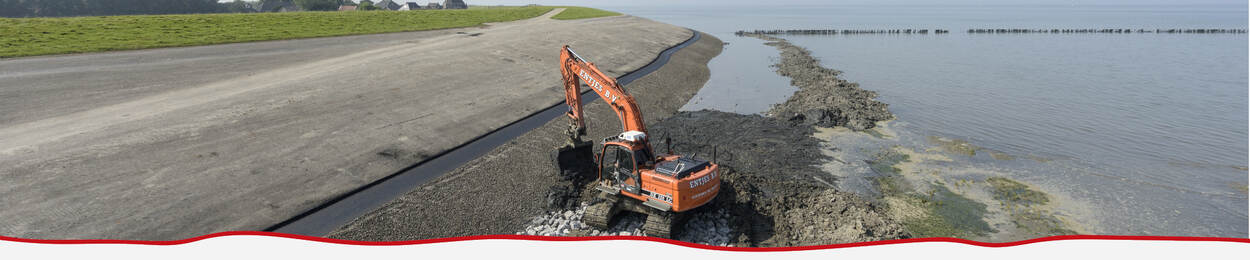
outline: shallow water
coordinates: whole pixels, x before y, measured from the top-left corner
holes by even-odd
[[[729,44],[725,45],[722,53],[709,62],[709,70],[719,75],[711,77],[692,100],[679,110],[686,111],[709,109],[745,114],[757,113],[768,110],[771,105],[784,102],[797,88],[789,85],[789,79],[775,74],[765,76],[757,75],[761,71],[771,71],[770,66],[776,62],[767,55],[759,55],[771,52],[776,54],[775,47],[764,45],[765,41],[756,38],[734,37],[725,38],[722,34],[716,36]],[[776,86],[767,88],[741,87],[742,86]]]
[[[742,113],[761,112],[793,91],[786,78],[776,75],[767,65],[776,62],[777,51],[756,39],[732,36],[735,30],[822,28],[849,29],[933,28],[952,30],[948,35],[899,35],[783,36],[793,43],[810,49],[828,67],[844,71],[843,77],[879,94],[899,119],[891,124],[901,144],[916,147],[934,146],[926,137],[939,136],[968,140],[972,144],[1016,156],[1016,160],[996,160],[984,154],[955,160],[1026,182],[1084,206],[1067,210],[1077,219],[1097,224],[1088,231],[1105,234],[1247,236],[1247,124],[1247,34],[1052,34],[976,35],[963,33],[970,28],[1247,28],[1246,5],[1234,6],[923,6],[684,7],[680,6],[607,8],[711,33],[729,43],[722,54],[711,62],[712,79],[684,109],[712,109]]]

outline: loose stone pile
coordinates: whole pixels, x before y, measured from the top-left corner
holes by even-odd
[[[532,219],[524,231],[517,232],[517,234],[529,235],[552,236],[563,236],[567,235],[573,230],[578,230],[590,228],[580,220],[588,204],[582,202],[581,206],[573,210],[558,211],[550,212],[546,215],[539,216]]]
[[[608,230],[597,230],[581,221],[582,216],[585,211],[587,204],[583,202],[577,209],[550,212],[546,215],[535,217],[524,230],[515,234],[528,235],[551,236],[645,236],[646,234],[642,229],[645,219],[645,215],[622,213]],[[677,234],[677,240],[695,243],[722,246],[728,246],[732,230],[729,224],[729,213],[723,209],[713,211],[694,213]]]
[[[720,246],[730,246],[730,235],[734,232],[730,225],[730,216],[724,208],[709,212],[702,212],[694,214],[686,223],[681,232],[678,233],[676,239],[688,242]]]

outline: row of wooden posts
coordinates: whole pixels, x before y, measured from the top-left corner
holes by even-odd
[[[1164,33],[1173,34],[1177,33],[1188,34],[1245,34],[1247,29],[1111,29],[1105,28],[1103,29],[969,29],[967,33],[992,34],[998,34],[1003,33],[1007,34],[1016,33]]]
[[[1148,33],[1171,34],[1247,34],[1247,29],[967,29],[968,34],[1012,34],[1035,33],[1052,33],[1056,34],[1077,33]],[[949,30],[941,29],[888,29],[874,30],[852,29],[792,29],[790,30],[753,30],[749,31],[743,30],[738,31],[734,34],[741,36],[747,34],[782,35],[825,35],[848,34],[927,34],[931,32],[935,34],[942,34],[949,33]]]
[[[739,31],[735,33],[736,35],[753,34],[779,35],[784,34],[809,35],[853,34],[927,34],[931,32],[938,34],[949,33],[949,30],[937,29],[932,30],[928,29],[894,29],[872,30],[849,30],[845,29],[841,30],[827,29],[803,29],[799,30],[767,30]]]

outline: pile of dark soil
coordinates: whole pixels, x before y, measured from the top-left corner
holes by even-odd
[[[877,94],[872,91],[861,89],[857,84],[838,78],[840,71],[822,67],[818,59],[812,57],[807,49],[794,45],[783,39],[759,34],[743,34],[769,41],[766,45],[775,46],[782,54],[779,63],[772,65],[777,69],[777,73],[792,78],[791,84],[799,89],[786,102],[776,105],[768,112],[771,116],[796,123],[825,127],[844,126],[857,131],[869,129],[875,126],[875,122],[893,119],[894,117],[887,109],[888,105],[874,99]]]
[[[723,165],[732,165],[738,170],[747,174],[812,181],[813,176],[818,177],[833,178],[828,174],[822,173],[816,166],[825,158],[819,150],[820,140],[813,137],[814,129],[806,126],[795,126],[784,121],[757,115],[746,115],[716,111],[706,110],[702,111],[683,111],[650,126],[648,131],[655,135],[652,140],[657,153],[667,153],[663,140],[666,136],[672,139],[673,152],[710,159]],[[713,147],[716,151],[713,158]]]
[[[909,237],[902,225],[887,216],[885,208],[853,194],[837,191],[824,183],[831,183],[832,175],[823,172],[817,167],[825,158],[819,151],[819,140],[812,137],[812,127],[756,115],[745,115],[705,110],[679,113],[652,126],[652,133],[667,133],[674,141],[674,152],[685,154],[698,154],[704,158],[710,158],[711,144],[716,144],[716,162],[722,166],[722,189],[713,207],[703,207],[699,210],[728,209],[731,215],[732,237],[736,246],[800,246],[897,239]]]

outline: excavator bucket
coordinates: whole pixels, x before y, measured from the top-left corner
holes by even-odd
[[[589,176],[594,176],[595,162],[592,142],[584,142],[579,139],[572,139],[564,145],[552,151],[551,160],[563,180],[567,181],[568,185],[553,185],[547,194],[546,199],[548,206],[554,209],[565,209],[574,207],[580,192],[580,187],[590,180]]]
[[[580,180],[594,176],[595,162],[592,142],[570,142],[556,149],[553,153],[552,160],[559,172],[561,177],[566,180]]]

